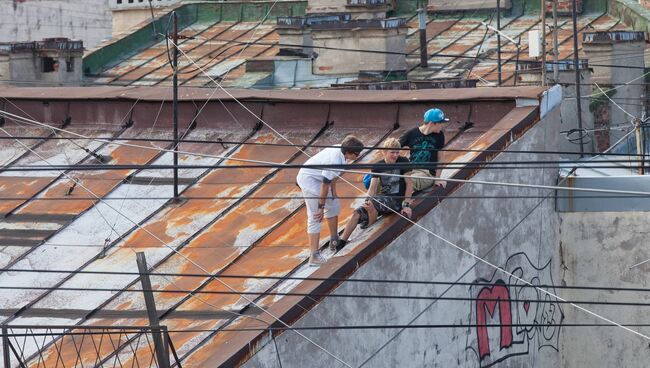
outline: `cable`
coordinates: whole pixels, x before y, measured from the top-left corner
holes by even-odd
[[[104,292],[130,292],[137,293],[150,292],[160,294],[187,294],[226,295],[249,295],[261,297],[272,296],[291,296],[321,298],[326,297],[356,299],[376,299],[399,300],[439,300],[453,302],[470,302],[479,301],[492,302],[507,301],[511,303],[529,302],[534,303],[549,303],[548,299],[484,298],[460,297],[426,296],[427,295],[405,295],[371,294],[311,293],[283,292],[275,292],[265,291],[261,292],[200,290],[196,291],[191,290],[131,289],[66,287],[62,288],[6,286],[0,286],[0,290],[36,290],[59,291],[81,291]],[[565,300],[561,301],[553,301],[553,303],[564,304],[569,304],[574,303],[578,304],[612,306],[641,307],[650,307],[650,303],[638,302],[616,302],[592,300]],[[493,284],[487,284],[487,286],[493,286]]]
[[[149,272],[145,273],[122,271],[105,271],[71,270],[35,269],[23,269],[1,268],[0,272],[33,273],[51,273],[56,274],[60,273],[78,275],[78,274],[101,275],[124,276],[135,276],[146,275],[156,277],[177,277],[200,278],[207,278],[218,276],[222,278],[241,279],[271,280],[288,281],[325,281],[338,283],[343,282],[375,284],[373,283],[384,284],[427,285],[489,286],[494,284],[487,282],[438,281],[424,280],[401,280],[358,278],[342,278],[330,277],[326,278],[316,277],[256,275],[240,274],[220,275],[212,274],[157,272]],[[584,285],[561,285],[539,284],[538,287],[561,289],[578,290],[634,292],[646,292],[650,293],[650,288],[638,288]],[[504,286],[513,287],[521,287],[521,283],[503,283]]]
[[[141,142],[173,142],[173,139],[149,137],[109,138],[104,138],[93,136],[82,136],[85,138],[73,137],[65,137],[61,135],[57,137],[35,136],[20,136],[14,135],[14,139],[63,140],[74,140],[81,139],[94,140],[103,139],[112,142],[126,141]],[[425,151],[452,152],[459,152],[464,153],[468,152],[487,153],[505,153],[516,154],[520,153],[533,154],[549,154],[572,155],[578,155],[580,152],[570,151],[553,151],[531,150],[509,150],[487,149],[453,149],[449,148],[435,149],[430,149],[424,148],[419,150]],[[244,142],[224,140],[220,139],[213,140],[181,139],[179,143],[213,144],[224,145],[262,146],[269,147],[301,147],[305,145],[281,143],[255,142]],[[388,150],[411,150],[404,148],[389,148],[370,146],[363,146],[362,149],[379,151]],[[341,145],[310,144],[310,148],[339,148]],[[633,153],[610,153],[609,156],[641,156],[641,154]],[[622,124],[614,125],[615,128],[630,125],[631,124]],[[13,138],[0,136],[0,140],[10,140]],[[584,129],[587,131],[595,131],[601,129]],[[587,153],[585,154],[600,155],[597,153]],[[570,131],[560,131],[561,134]],[[0,116],[4,112],[0,109]],[[649,124],[643,127],[650,127]]]
[[[467,183],[483,185],[514,187],[537,189],[546,189],[561,190],[575,192],[587,192],[617,194],[640,195],[649,195],[650,192],[613,190],[590,188],[562,187],[558,186],[548,186],[514,183],[509,183],[471,180],[448,178],[436,178],[439,180],[443,180],[448,182]],[[257,160],[252,160],[220,156],[195,153],[182,151],[177,151],[181,154],[192,155],[202,157],[210,157],[242,162],[248,162],[256,164],[263,164],[283,166],[283,164],[269,162]],[[432,179],[429,177],[424,177],[383,173],[382,173],[375,173],[373,175],[390,177],[411,178],[419,178]],[[159,150],[152,147],[142,146],[123,143],[120,145],[152,150]],[[336,170],[342,173],[366,174],[368,172],[352,170]],[[87,139],[82,135],[69,131],[53,127],[49,128],[61,131]],[[46,124],[33,121],[30,122],[36,125],[49,126]],[[169,150],[160,150],[165,152],[174,152]],[[100,139],[94,139],[97,141],[107,141]],[[5,112],[3,114],[13,115]]]
[[[575,307],[604,320],[610,323],[616,324],[616,325],[630,331],[631,332],[640,336],[648,338],[646,336],[636,331],[629,329],[625,328],[619,324],[586,309],[572,304]],[[440,237],[435,234],[424,228],[422,228],[426,231],[430,233],[430,234],[440,238],[440,239],[462,251],[465,253],[479,259],[493,267],[499,269],[499,268],[484,260],[461,248],[445,239]],[[542,292],[550,295],[559,299],[559,300],[563,300],[562,299],[546,291],[542,291]],[[539,187],[547,189],[551,189],[551,187],[549,186],[537,186]],[[448,181],[455,181],[460,179],[452,179]],[[529,284],[524,281],[526,280],[520,280],[523,282],[527,284]],[[225,90],[224,90],[227,94],[229,92]],[[276,130],[276,134],[282,135],[278,133]],[[242,106],[246,109],[246,108],[243,104]],[[235,98],[232,95],[231,98]],[[43,123],[40,123],[36,122],[36,123],[41,124]],[[560,188],[563,189],[568,189],[566,188]],[[252,115],[253,113],[249,111]],[[504,185],[506,184],[500,183]],[[234,100],[238,101],[237,99]],[[504,272],[506,271],[501,270]],[[183,52],[182,49],[181,52]],[[261,118],[260,121],[262,121]],[[515,277],[517,276],[512,276]]]
[[[174,253],[179,255],[187,261],[208,274],[211,274],[199,264],[190,259],[172,247],[150,231],[147,228],[143,227],[126,216],[109,204],[103,201],[102,197],[96,196],[96,199],[103,203],[114,211],[118,213],[150,236],[159,241],[163,245],[169,249]],[[300,336],[332,357],[341,363],[351,368],[351,366],[306,336],[296,331]],[[292,328],[290,326],[267,310],[264,311],[264,312],[286,327],[290,329]],[[216,276],[212,278],[219,282],[227,288],[233,291],[235,290]],[[68,176],[69,179],[76,182],[80,186],[93,195],[95,194],[87,188],[81,183]],[[260,306],[249,298],[244,295],[240,296],[249,302],[259,308]],[[8,136],[10,134],[0,127],[0,130],[4,131]],[[34,122],[39,124],[48,125],[42,123]],[[213,157],[222,158],[218,156],[211,156]],[[179,46],[174,44],[175,48]],[[183,52],[180,48],[179,51]],[[63,174],[67,176],[64,172]]]
[[[214,333],[268,331],[276,331],[297,330],[304,331],[327,330],[372,330],[403,329],[462,329],[491,328],[535,328],[560,327],[617,327],[610,324],[586,323],[510,323],[490,324],[472,324],[453,323],[448,324],[386,325],[326,326],[309,326],[288,328],[284,327],[265,327],[210,329],[187,328],[183,329],[167,329],[166,332],[177,334],[188,333],[192,334],[210,332]],[[66,336],[78,336],[127,334],[146,333],[150,328],[131,326],[118,327],[112,326],[100,327],[101,332],[63,332],[23,333],[8,332],[5,336],[12,337],[28,337],[51,336],[55,337]],[[35,326],[31,325],[6,326],[13,331],[22,329],[32,331],[36,329],[42,329],[46,330],[70,328],[72,326],[59,325]],[[627,323],[623,326],[632,327],[650,327],[650,324],[634,323]],[[87,326],[79,329],[91,330]],[[111,329],[118,330],[111,333]]]
[[[531,287],[535,287],[533,284],[507,271],[463,248],[426,228],[403,215],[397,211],[392,211],[401,218],[460,251],[469,256],[483,263],[499,272],[501,272]],[[650,337],[640,332],[625,326],[576,304],[572,303],[570,305],[592,316],[617,326],[623,329],[647,340],[650,340]],[[218,83],[210,78],[215,84],[233,99],[239,103],[242,107],[279,136],[291,143],[287,138],[278,132],[271,126],[251,111]],[[535,289],[557,300],[565,300],[555,294],[543,289],[537,288]],[[193,60],[185,53],[182,54],[191,62],[195,64]],[[353,184],[343,178],[340,178],[345,182],[355,188]],[[540,188],[550,189],[549,186],[536,186]],[[202,70],[203,74],[208,74]],[[479,181],[471,181],[476,183]]]

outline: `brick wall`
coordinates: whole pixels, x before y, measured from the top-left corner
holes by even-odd
[[[558,4],[557,8],[559,14],[571,14],[572,10],[572,0],[558,0]],[[583,0],[577,0],[576,4],[578,13],[582,13],[582,6]],[[547,0],[547,12],[552,12],[552,0]],[[650,4],[650,0],[641,0],[646,1]]]

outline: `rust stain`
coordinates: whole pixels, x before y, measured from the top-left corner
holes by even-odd
[[[257,276],[280,275],[285,275],[302,262],[302,250],[294,247],[267,247],[263,248],[254,248],[228,267],[223,275],[253,275]],[[202,294],[201,299],[212,304],[208,306],[205,302],[194,299],[190,300],[182,305],[178,310],[188,310],[192,311],[203,310],[214,310],[215,306],[222,309],[230,309],[232,305],[242,301],[240,296],[231,294]],[[211,281],[203,290],[214,291],[230,291],[231,288],[237,291],[262,292],[268,288],[273,281],[252,279],[239,279],[229,278],[222,281],[230,287],[226,287],[223,283],[215,280]],[[256,295],[248,295],[248,299],[254,299]]]
[[[0,196],[8,198],[26,198],[34,195],[41,190],[55,178],[53,177],[6,177],[2,176],[0,179]],[[0,201],[0,215],[3,215],[9,212],[25,201],[20,199],[16,200]]]
[[[20,209],[16,214],[41,214],[74,215],[82,212],[94,205],[98,201],[94,199],[82,199],[74,200],[74,198],[94,198],[93,193],[101,198],[109,192],[115,187],[120,184],[123,178],[115,178],[120,173],[112,172],[108,174],[115,177],[106,178],[104,174],[84,174],[83,177],[75,179],[82,185],[76,185],[69,179],[61,181],[44,191],[42,195],[45,198],[67,198],[64,200],[38,200],[29,202],[26,206]],[[123,171],[122,171],[125,178],[127,171]]]

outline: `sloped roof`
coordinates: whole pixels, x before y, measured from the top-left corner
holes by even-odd
[[[246,72],[246,61],[253,58],[267,58],[275,56],[280,48],[274,17],[270,17],[262,24],[252,21],[218,21],[203,19],[185,25],[181,31],[180,47],[196,64],[189,61],[182,53],[179,57],[180,72],[179,84],[183,86],[212,86],[211,78],[227,87],[248,86],[251,80],[258,80],[271,72]],[[496,17],[492,14],[474,11],[430,16],[427,25],[427,50],[429,57],[429,69],[419,70],[419,44],[418,21],[415,13],[408,14],[407,59],[411,79],[434,79],[456,77],[481,80],[484,84],[497,81],[497,38],[495,32],[486,29],[485,23],[496,28]],[[128,86],[171,85],[171,71],[166,40],[161,39],[156,43],[137,52],[138,44],[124,44],[129,50],[123,50],[124,57],[107,67],[91,78],[93,83]],[[512,42],[502,37],[503,80],[506,85],[514,85],[517,62],[528,62],[528,31],[540,28],[541,20],[537,14],[519,13],[514,9],[508,16],[504,15],[501,20],[502,33],[519,44],[519,48]],[[578,30],[580,35],[584,32],[622,30],[631,29],[618,19],[604,12],[583,14],[578,17]],[[571,17],[560,17],[558,21],[559,33],[558,40],[560,49],[559,60],[571,60],[573,54]],[[549,51],[553,45],[551,30],[552,24],[549,19],[546,40]],[[578,36],[580,50],[583,37]],[[553,61],[550,53],[546,59]]]
[[[162,324],[169,328],[176,349],[186,367],[233,366],[255,352],[255,342],[267,335],[264,331],[215,332],[220,329],[280,326],[263,309],[291,324],[335,286],[333,282],[282,280],[285,276],[346,277],[409,226],[404,220],[389,216],[368,230],[319,269],[306,266],[308,240],[305,233],[305,210],[294,182],[297,169],[256,168],[250,169],[226,168],[238,162],[215,157],[256,159],[284,163],[303,163],[308,157],[294,147],[235,144],[181,143],[180,150],[207,154],[213,157],[181,155],[180,163],[218,165],[214,168],[180,170],[182,203],[166,200],[172,196],[171,170],[131,169],[67,172],[82,184],[77,185],[57,171],[22,172],[6,171],[0,173],[0,197],[16,199],[3,201],[0,240],[0,265],[5,268],[92,271],[137,272],[134,252],[145,252],[152,271],[169,275],[151,277],[155,290],[191,290],[195,293],[155,293]],[[242,102],[255,114],[311,155],[319,149],[310,146],[336,144],[347,134],[355,134],[371,147],[418,124],[423,110],[435,102],[453,120],[447,133],[450,149],[502,149],[540,118],[537,106],[517,107],[517,96],[539,100],[540,88],[492,89],[489,96],[470,90],[459,90],[455,100],[438,100],[439,92],[422,90],[419,100],[381,98],[384,92],[345,92],[349,100],[342,103],[339,91],[320,91],[322,100],[304,100],[303,91],[269,92]],[[145,147],[170,147],[170,143],[129,141],[135,138],[171,138],[170,102],[163,98],[145,100],[116,98],[91,100],[93,89],[88,90],[87,100],[56,99],[59,89],[40,89],[44,96],[26,97],[27,92],[3,91],[4,96],[22,95],[2,101],[2,110],[57,126],[66,121],[65,130],[92,137],[112,137],[120,141],[20,139],[32,152],[14,140],[3,140],[0,154],[11,165],[98,163],[84,148],[112,159],[104,165],[127,164],[170,164],[171,154],[117,143],[126,142]],[[137,326],[149,324],[136,275],[119,275],[2,272],[0,284],[26,288],[0,295],[0,314],[8,324],[110,325]],[[201,104],[188,100],[180,102],[181,129],[189,139],[253,143],[287,143],[268,127],[259,127],[257,118],[233,101],[211,101],[199,112]],[[341,227],[363,198],[361,174],[344,175],[356,188],[341,184],[338,191],[342,199]],[[6,120],[4,128],[12,135],[46,137],[56,134],[51,130]],[[463,162],[490,160],[486,152],[458,152],[449,159]],[[91,366],[97,357],[97,348],[89,341],[76,347]],[[438,201],[419,199],[414,207],[416,219],[428,212]],[[476,171],[475,167],[445,171],[444,175],[467,179]],[[229,286],[255,300],[257,307],[238,295],[228,294]],[[52,361],[60,358],[52,346],[41,356]],[[450,183],[446,189],[432,193],[437,196],[452,193],[459,185]],[[367,152],[360,161],[371,162],[378,158],[376,152]],[[117,292],[59,289],[75,288],[110,288]],[[267,295],[268,293],[301,292],[308,296]],[[459,129],[467,120],[475,124],[468,130]],[[152,352],[145,347],[135,353],[144,356]],[[65,337],[57,346],[73,346]],[[103,358],[112,353],[112,349],[100,350]],[[54,290],[29,289],[33,286],[50,287]],[[373,105],[363,99],[375,96]],[[76,360],[76,353],[62,358]],[[272,275],[281,279],[255,278]],[[81,91],[68,88],[72,96]],[[206,271],[222,278],[204,275]]]

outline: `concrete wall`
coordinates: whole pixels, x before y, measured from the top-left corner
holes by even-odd
[[[562,122],[560,131],[565,131],[578,128],[576,95],[575,76],[575,71],[571,70],[560,71],[558,83],[563,87],[563,100],[561,106],[562,114]],[[589,111],[590,98],[585,98],[593,93],[591,84],[591,72],[584,69],[581,73],[581,105],[582,129],[594,129],[594,115]],[[565,135],[561,135],[560,141],[558,149],[561,151],[575,152],[579,152],[580,145],[569,142]],[[583,141],[585,142],[584,147],[585,152],[594,152],[595,148],[595,141],[587,136]],[[563,158],[575,159],[575,156],[568,156]],[[572,135],[570,138],[578,137],[578,135]]]
[[[308,2],[307,13],[333,13],[350,12],[353,19],[364,19],[385,18],[387,11],[394,9],[395,3],[396,0],[385,0],[385,4],[369,5],[365,6],[361,5],[348,6],[348,0],[309,0]]]
[[[311,40],[314,46],[350,49],[358,49],[384,51],[401,51],[405,49],[406,28],[389,28],[385,29],[324,30],[311,30]],[[313,64],[313,73],[326,75],[341,74],[355,74],[361,71],[402,71],[406,69],[406,63],[404,55],[395,55],[375,53],[358,53],[328,49],[313,49],[318,55]]]
[[[458,0],[428,0],[428,11],[448,11],[463,10],[486,9],[496,9],[496,1],[472,0],[456,1]],[[510,0],[500,0],[500,5],[502,9],[509,9],[513,6]]]
[[[83,79],[81,54],[71,55],[69,61],[65,55],[60,55],[57,53],[45,53],[41,54],[31,53],[21,53],[19,54],[11,54],[8,61],[4,63],[4,67],[0,67],[0,85],[35,86],[50,86],[59,84],[64,85],[80,85]],[[48,72],[42,72],[42,57],[52,57],[58,64],[56,70]],[[67,62],[71,61],[72,70],[68,71]]]
[[[650,258],[650,251],[647,246],[648,242],[648,224],[650,220],[650,212],[561,213],[561,256],[563,272],[563,281],[570,285],[581,285],[621,287],[650,288],[650,283],[647,276],[650,271],[650,263],[630,270],[629,266]],[[584,328],[576,329],[563,329],[562,334],[561,367],[644,367],[650,356],[650,347],[647,340],[617,327],[600,327]],[[617,322],[626,324],[647,323],[647,307],[590,305],[589,309]],[[650,303],[650,294],[638,292],[594,292],[574,290],[569,297],[574,300],[588,300]],[[564,309],[568,321],[579,323],[591,323],[602,322],[568,307]],[[650,328],[633,327],[637,331],[649,336]]]
[[[0,42],[40,41],[44,38],[59,37],[82,40],[86,48],[92,48],[101,41],[111,37],[111,13],[109,9],[107,0],[26,0],[22,1],[6,0],[0,0]]]
[[[353,278],[428,280],[473,283],[480,279],[495,285],[491,288],[465,285],[441,286],[368,284],[345,282],[333,293],[411,295],[495,299],[499,294],[530,302],[494,303],[481,303],[478,314],[475,303],[469,301],[401,300],[347,298],[326,298],[294,325],[299,326],[430,324],[477,324],[477,315],[487,316],[487,322],[495,326],[484,329],[468,328],[384,330],[304,330],[304,334],[354,367],[471,367],[488,366],[500,360],[499,367],[559,367],[561,362],[560,338],[566,329],[562,327],[533,328],[528,330],[500,327],[500,323],[561,323],[568,307],[552,302],[536,303],[545,297],[530,289],[515,286],[503,287],[498,283],[517,284],[505,275],[484,264],[476,265],[476,260],[418,228],[412,227],[354,273]],[[494,264],[516,273],[526,280],[544,284],[558,284],[558,218],[551,199],[541,202],[537,199],[456,199],[448,198],[420,220],[419,224],[474,254],[480,254]],[[283,367],[339,367],[343,366],[292,332],[286,332],[276,339],[279,356]],[[556,150],[559,142],[560,110],[556,108],[508,149],[515,150]],[[555,184],[557,170],[522,169],[518,170],[482,170],[474,179],[539,184]],[[453,196],[542,195],[548,193],[540,190],[471,185],[466,184]],[[270,341],[244,367],[279,367],[274,344]],[[495,161],[531,159],[555,159],[553,155],[514,154],[500,154]],[[481,312],[490,310],[493,316]]]

